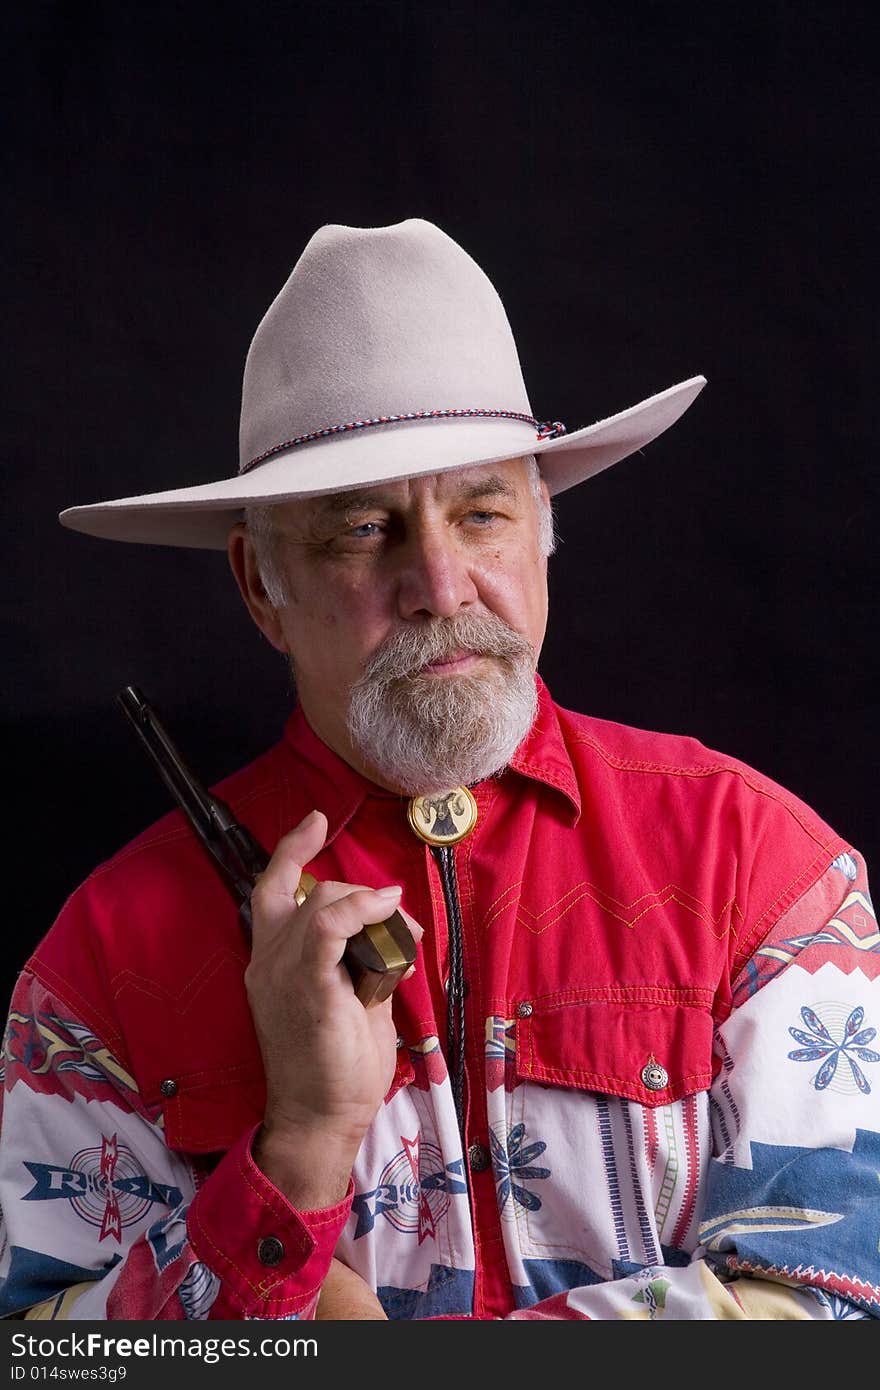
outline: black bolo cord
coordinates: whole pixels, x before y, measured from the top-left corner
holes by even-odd
[[[447,997],[447,1051],[452,1089],[458,1123],[463,1143],[465,1132],[464,1110],[465,1008],[465,988],[461,915],[453,846],[434,846],[432,850],[440,872],[448,918],[449,970]]]

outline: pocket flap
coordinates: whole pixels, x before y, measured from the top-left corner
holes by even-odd
[[[265,1083],[261,1067],[243,1065],[186,1074],[173,1079],[173,1094],[166,1094],[161,1085],[159,1098],[163,1109],[166,1142],[169,1148],[183,1152],[202,1153],[225,1151],[244,1133],[262,1120],[265,1107]]]
[[[518,1077],[544,1083],[598,1091],[625,1097],[651,1107],[663,1106],[688,1094],[707,1089],[713,1077],[713,1016],[708,1009],[690,1003],[648,1002],[619,993],[622,997],[607,999],[554,997],[518,1007],[516,1027],[516,1067]]]
[[[262,1121],[265,1109],[266,1089],[262,1067],[249,1063],[186,1074],[173,1079],[173,1094],[166,1094],[161,1083],[157,1089],[157,1098],[163,1109],[166,1142],[170,1148],[184,1152],[205,1153],[225,1151],[246,1131]],[[413,1080],[415,1070],[405,1050],[398,1053],[392,1082],[385,1099],[386,1103],[399,1090]]]

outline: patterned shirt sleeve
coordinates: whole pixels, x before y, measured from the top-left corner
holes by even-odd
[[[649,1267],[621,1279],[568,1291],[510,1315],[514,1318],[842,1319],[880,1316],[880,1266],[877,1237],[880,1215],[880,1052],[877,1048],[877,1021],[880,1016],[880,941],[863,861],[857,853],[846,853],[776,922],[734,983],[734,1010],[716,1032],[715,1048],[720,1067],[710,1093],[713,1145],[701,1197],[700,1244],[687,1267]]]
[[[160,1115],[147,1111],[133,1078],[105,1046],[27,972],[20,977],[13,997],[4,1044],[3,1113],[0,1134],[0,1208],[3,1220],[0,1259],[0,1315],[30,1310],[25,1316],[46,1319],[183,1319],[300,1318],[313,1316],[319,1289],[350,1207],[350,1195],[337,1206],[320,1212],[298,1213],[256,1167],[250,1153],[252,1133],[243,1135],[209,1174],[165,1145]]]

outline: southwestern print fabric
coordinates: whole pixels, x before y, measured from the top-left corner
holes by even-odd
[[[855,1318],[880,1315],[880,1046],[880,941],[861,859],[850,853],[838,857],[810,891],[780,919],[743,969],[735,989],[736,1008],[714,1034],[717,1075],[670,1104],[654,1107],[577,1085],[539,1082],[525,1078],[516,1017],[487,1017],[484,1050],[491,1164],[504,1244],[480,1257],[505,1261],[518,1303],[510,1318],[596,1319]],[[30,1307],[39,1318],[205,1318],[242,1316],[226,1292],[229,1263],[197,1256],[188,1231],[188,1214],[211,1164],[168,1149],[159,1113],[144,1105],[134,1080],[106,1046],[28,974],[16,989],[5,1041],[5,1082],[0,1182],[4,1220],[0,1271],[3,1313]],[[472,1304],[476,1258],[466,1163],[440,1041],[428,1035],[409,1047],[413,1078],[391,1096],[366,1137],[357,1163],[350,1211],[341,1213],[336,1253],[376,1288],[390,1319],[482,1315]],[[311,1316],[317,1291],[305,1289],[278,1317]],[[250,1239],[244,1199],[229,1202],[230,1219]]]

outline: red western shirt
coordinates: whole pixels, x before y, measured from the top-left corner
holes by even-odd
[[[498,1085],[513,1094],[600,1096],[599,1122],[611,1104],[645,1116],[645,1150],[657,1154],[656,1116],[708,1092],[725,1062],[716,1040],[739,1000],[780,967],[769,957],[755,966],[756,953],[780,923],[816,895],[847,844],[797,798],[747,766],[686,738],[631,729],[561,709],[540,682],[537,723],[503,773],[472,788],[478,807],[477,827],[455,847],[464,954],[466,1107],[463,1152],[497,1157],[464,1173],[445,1153],[446,1202],[465,1208],[473,1248],[466,1306],[424,1303],[425,1315],[507,1316],[517,1304],[542,1303],[538,1254],[564,1242],[551,1232],[512,1256],[510,1210],[542,1207],[525,1189],[551,1170],[531,1160],[548,1142],[526,1146],[517,1182],[511,1144],[501,1155],[490,1112]],[[297,1213],[255,1168],[248,1149],[265,1100],[262,1066],[242,980],[249,953],[233,901],[192,831],[175,811],[130,844],[75,892],[26,969],[59,1016],[73,1017],[111,1056],[128,1082],[113,1082],[135,1122],[160,1128],[165,1146],[194,1175],[180,1252],[170,1266],[159,1268],[155,1237],[133,1219],[132,1245],[104,1305],[112,1317],[184,1317],[175,1289],[194,1260],[219,1280],[210,1317],[307,1315],[355,1198],[354,1264],[386,1217],[401,1240],[405,1225],[374,1194],[404,1189],[370,1176],[329,1212]],[[315,806],[329,817],[328,843],[309,869],[318,878],[403,887],[403,907],[425,927],[418,970],[393,996],[400,1045],[395,1081],[384,1108],[390,1115],[395,1095],[449,1085],[443,1062],[449,945],[446,905],[435,859],[407,825],[406,800],[370,783],[327,748],[295,710],[280,743],[216,789],[269,850]],[[676,1227],[679,1252],[696,1250],[703,1182],[688,1140],[693,1165]],[[383,1272],[381,1252],[363,1260],[379,1287],[407,1289],[405,1265]],[[612,1278],[627,1267],[617,1226],[618,1254],[593,1252],[592,1278]],[[441,1206],[435,1203],[418,1232],[419,1249],[440,1230]],[[72,1096],[96,1099],[95,1083],[72,1072],[64,1081]],[[257,1252],[267,1236],[279,1239],[284,1257],[268,1269]],[[463,1235],[447,1259],[430,1266],[461,1274]],[[834,943],[822,947],[822,961],[845,957]],[[602,1190],[579,1200],[615,1205]],[[420,1297],[431,1282],[411,1276]],[[32,1239],[37,1264],[46,1238]],[[60,1246],[51,1257],[76,1263]]]

